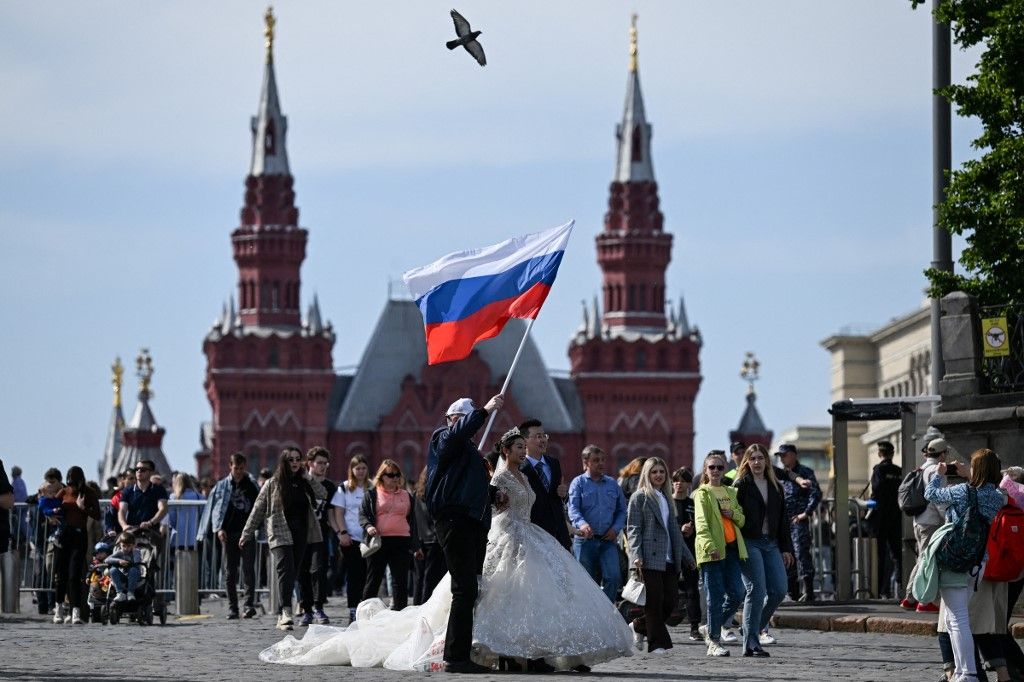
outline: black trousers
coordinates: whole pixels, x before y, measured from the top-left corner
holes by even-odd
[[[695,628],[701,623],[701,609],[699,579],[699,573],[698,569],[693,569],[683,568],[680,575],[679,588],[685,604],[686,615],[691,628]]]
[[[414,594],[414,605],[420,605],[427,601],[446,571],[445,561],[443,552],[439,544],[435,542],[425,544],[421,546],[425,558],[416,561],[416,580]]]
[[[875,533],[877,544],[877,571],[879,587],[878,589],[879,597],[887,598],[892,597],[892,578],[895,570],[897,584],[902,581],[902,520],[898,517],[894,519],[881,519]]]
[[[454,514],[435,519],[435,532],[443,554],[446,567],[451,579],[452,602],[445,641],[444,661],[451,663],[469,661],[471,652],[473,621],[473,611],[478,592],[477,576],[482,569],[487,529],[476,520],[464,515]]]
[[[56,593],[55,598],[56,604],[62,604],[66,598],[72,608],[79,608],[83,607],[84,575],[87,540],[87,535],[84,529],[71,526],[65,526],[61,535],[61,547],[55,549],[53,569],[53,575]]]
[[[408,605],[408,581],[411,561],[410,550],[411,539],[407,537],[382,537],[381,548],[367,559],[367,578],[363,593],[363,600],[377,597],[387,568],[390,568],[392,580],[391,586],[392,600],[392,610],[400,611]]]
[[[305,532],[298,532],[292,531],[293,545],[284,545],[276,547],[271,550],[275,563],[277,574],[278,591],[281,611],[291,611],[293,600],[293,596],[298,569],[302,564],[306,549],[306,537]]]
[[[321,609],[328,594],[327,568],[328,564],[328,548],[325,542],[308,544],[301,567],[300,565],[298,578],[300,587],[300,604],[305,612],[311,612],[312,608]]]
[[[358,607],[362,597],[366,581],[366,574],[367,570],[366,561],[360,554],[360,543],[353,541],[349,547],[340,547],[346,583],[347,602],[350,609]]]
[[[226,588],[230,611],[238,611],[238,594],[237,587],[240,565],[244,586],[244,606],[248,608],[254,606],[256,585],[255,574],[255,564],[257,547],[255,542],[247,542],[243,548],[239,548],[238,542],[241,535],[240,531],[236,533],[228,533],[223,544],[223,562]]]
[[[665,621],[670,617],[678,599],[678,591],[679,573],[672,564],[668,564],[665,571],[641,569],[646,595],[643,617],[634,620],[634,626],[637,632],[645,634],[648,640],[648,651],[673,648],[672,642]]]

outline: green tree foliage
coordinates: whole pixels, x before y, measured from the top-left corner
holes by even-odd
[[[936,9],[937,18],[953,27],[953,41],[963,49],[980,46],[983,50],[975,73],[967,78],[966,83],[945,88],[941,94],[956,106],[959,115],[977,117],[983,125],[983,132],[971,145],[982,153],[980,158],[968,161],[952,172],[946,200],[940,208],[940,224],[954,234],[965,235],[966,245],[959,259],[965,274],[950,274],[930,269],[925,272],[931,283],[930,296],[938,297],[959,289],[977,296],[981,304],[1024,303],[1024,0],[940,0]]]

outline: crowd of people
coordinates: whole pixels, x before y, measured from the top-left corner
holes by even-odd
[[[550,456],[543,422],[533,418],[504,434],[484,457],[471,439],[502,400],[498,395],[482,409],[461,398],[445,414],[447,425],[433,435],[429,464],[414,478],[392,459],[383,459],[373,472],[366,454],[352,456],[338,485],[326,477],[332,455],[323,447],[283,449],[275,469],[252,477],[244,454],[232,454],[228,476],[215,482],[175,473],[168,490],[145,459],[100,490],[79,467],[47,470],[35,494],[29,495],[19,467],[0,471],[0,550],[23,545],[26,535],[45,550],[53,589],[38,592],[40,611],[52,610],[54,623],[83,623],[89,560],[104,566],[120,601],[134,599],[136,536],[159,537],[168,549],[192,550],[208,541],[218,545],[230,620],[256,617],[256,539],[266,541],[276,572],[280,628],[330,623],[323,605],[343,587],[351,624],[362,604],[386,594],[393,612],[443,601],[445,665],[456,673],[489,670],[471,658],[471,643],[480,640],[481,585],[495,585],[501,543],[518,543],[513,554],[551,566],[569,560],[592,587],[575,586],[584,602],[598,589],[608,607],[592,607],[603,618],[616,607],[634,647],[656,655],[674,646],[668,628],[688,621],[690,640],[706,642],[708,657],[729,656],[728,642],[739,642],[744,656],[764,659],[775,640],[768,624],[783,599],[815,600],[809,523],[822,498],[813,470],[800,464],[795,446],[783,443],[773,455],[761,444],[709,451],[698,474],[685,466],[672,472],[661,457],[636,458],[610,477],[606,453],[597,445],[586,445],[577,464]],[[924,462],[908,477],[893,463],[894,449],[888,441],[877,444],[880,461],[872,473],[868,522],[878,542],[879,589],[883,596],[903,593],[903,608],[939,612],[939,644],[948,680],[973,682],[984,659],[1004,682],[1024,671],[1024,653],[1008,633],[1007,622],[1024,585],[1022,577],[983,580],[986,546],[991,553],[1000,515],[1024,503],[1024,469],[1002,469],[997,454],[982,448],[966,464],[950,461],[947,442],[936,438],[923,447]],[[528,670],[545,673],[560,666],[587,671],[591,663],[624,654],[610,623],[589,651],[571,653],[549,643],[520,647]],[[901,514],[912,515],[917,558],[908,585],[901,591]],[[486,638],[500,668],[516,670],[516,647],[491,626]],[[544,540],[527,540],[513,530],[510,505]],[[9,517],[14,501],[33,506],[41,522],[30,532],[25,515]],[[204,500],[204,505],[167,505],[172,500]],[[490,531],[492,512],[505,537]],[[382,664],[393,651],[383,651],[373,664]],[[103,514],[101,496],[112,500]],[[266,660],[283,661],[268,649]]]

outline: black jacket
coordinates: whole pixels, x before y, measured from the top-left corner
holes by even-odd
[[[378,496],[376,487],[371,487],[366,491],[359,511],[359,521],[367,541],[369,536],[365,535],[365,531],[368,526],[377,526],[377,504]],[[406,517],[410,530],[410,549],[414,551],[419,548],[419,538],[417,532],[417,527],[415,509],[416,502],[412,494],[402,490],[409,498],[409,508]]]
[[[437,429],[431,437],[428,459],[427,502],[428,510],[435,520],[453,514],[468,516],[486,527],[490,526],[491,512],[490,507],[496,489],[489,485],[489,475],[485,460],[471,439],[483,425],[487,418],[487,412],[481,408],[461,418],[454,426]]]
[[[559,460],[551,457],[544,457],[551,473],[549,486],[545,488],[540,475],[529,461],[524,461],[521,469],[537,497],[531,509],[531,522],[545,530],[567,549],[571,547],[571,543],[562,499],[557,495],[557,489],[562,481],[562,474]]]
[[[783,492],[769,482],[767,488],[767,506],[751,474],[746,475],[735,483],[738,501],[742,507],[745,519],[742,531],[744,538],[757,539],[762,538],[762,527],[766,516],[768,524],[768,536],[776,540],[780,551],[793,553],[789,518],[787,517]]]
[[[898,520],[902,518],[898,505],[898,490],[902,480],[902,469],[889,459],[878,463],[873,469],[871,480],[871,499],[876,501],[875,513],[871,516],[885,517],[888,521],[894,519]]]

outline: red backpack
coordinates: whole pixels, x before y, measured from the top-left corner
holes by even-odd
[[[1015,505],[1011,500],[999,510],[991,525],[986,547],[988,559],[984,572],[984,580],[996,582],[1011,582],[1020,579],[1024,573],[1024,510]]]

